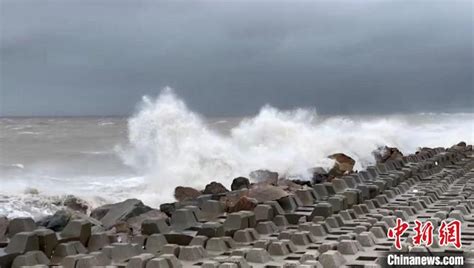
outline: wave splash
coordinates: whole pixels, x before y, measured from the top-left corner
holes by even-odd
[[[441,115],[437,114],[402,115],[385,117],[319,117],[314,109],[299,109],[283,111],[265,105],[256,116],[243,119],[225,135],[214,129],[200,116],[189,109],[184,102],[175,95],[172,89],[166,87],[156,99],[144,97],[139,112],[128,121],[129,145],[120,151],[125,163],[144,173],[151,190],[159,194],[159,200],[172,200],[173,189],[180,185],[202,188],[211,181],[218,181],[228,186],[234,177],[247,175],[252,171],[258,169],[267,169],[288,175],[295,175],[308,178],[307,170],[315,166],[330,167],[334,162],[326,157],[332,153],[343,152],[356,160],[356,168],[360,169],[374,162],[373,151],[383,145],[397,147],[404,153],[414,153],[418,147],[450,146],[462,140],[472,144],[474,120],[472,114]]]

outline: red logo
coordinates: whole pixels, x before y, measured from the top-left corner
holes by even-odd
[[[440,241],[439,240],[440,246],[446,246],[450,244],[450,243],[456,247],[457,249],[461,248],[461,222],[458,220],[454,220],[448,223],[444,221],[442,221],[438,232]]]
[[[408,229],[409,225],[408,223],[404,222],[399,218],[398,217],[396,221],[396,225],[394,228],[390,228],[388,231],[388,237],[391,238],[395,238],[395,246],[399,251],[402,247],[401,246],[401,237],[406,230]]]
[[[450,222],[442,221],[438,229],[439,243],[440,246],[447,246],[450,244],[454,245],[457,249],[461,248],[461,222],[458,220],[454,220]],[[428,221],[423,223],[419,220],[415,220],[415,226],[413,229],[415,233],[413,240],[413,245],[418,246],[423,245],[428,247],[432,245],[434,240],[433,239],[434,227],[432,222]],[[394,246],[399,250],[401,249],[401,236],[406,232],[410,225],[399,218],[397,218],[395,227],[389,228],[387,234],[388,238],[394,238],[395,240]]]
[[[413,239],[413,243],[415,246],[419,246],[423,244],[426,246],[431,246],[433,242],[433,226],[432,222],[428,221],[423,224],[423,223],[418,220],[415,220],[415,225],[417,225],[413,228],[416,234],[415,235]]]

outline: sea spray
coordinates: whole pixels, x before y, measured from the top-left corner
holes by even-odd
[[[156,99],[145,97],[137,114],[128,120],[129,143],[121,154],[126,163],[143,173],[155,197],[162,201],[171,201],[174,187],[181,185],[202,188],[211,181],[218,181],[228,186],[234,177],[243,176],[256,169],[268,169],[287,175],[309,178],[308,169],[317,166],[328,168],[334,163],[327,156],[334,153],[343,152],[356,160],[356,169],[360,169],[374,162],[373,151],[383,145],[398,147],[403,153],[413,153],[421,146],[449,146],[462,140],[472,143],[474,119],[469,114],[447,115],[405,115],[382,117],[369,116],[363,117],[319,117],[313,109],[300,109],[282,111],[270,106],[264,106],[256,116],[244,119],[225,135],[211,128],[202,117],[190,110],[183,101],[176,96],[172,89],[166,87]]]

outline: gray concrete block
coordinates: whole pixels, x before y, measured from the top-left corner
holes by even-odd
[[[158,258],[154,258],[148,261],[146,265],[146,268],[171,268],[171,267],[167,259],[160,257]]]
[[[270,255],[278,256],[282,256],[287,255],[291,253],[289,249],[284,242],[280,241],[271,241],[268,247],[268,251]]]
[[[363,249],[361,245],[358,241],[354,240],[344,240],[340,242],[337,247],[339,252],[344,255],[353,255],[360,251],[363,251]]]
[[[145,251],[148,253],[156,253],[160,251],[161,251],[165,244],[169,243],[163,234],[153,234],[147,238],[145,245]]]
[[[321,224],[311,223],[313,222],[307,222],[309,223],[304,223],[299,225],[299,229],[304,231],[308,231],[314,236],[326,236],[327,234],[327,233],[324,228]]]
[[[55,232],[51,230],[47,229],[39,229],[33,232],[38,236],[39,248],[39,249],[45,253],[49,259],[52,255],[54,250],[58,243],[57,237]]]
[[[41,251],[30,251],[22,255],[21,255],[15,258],[13,262],[11,267],[14,268],[18,268],[26,266],[44,265],[48,265],[51,263],[50,262],[47,256]]]
[[[371,232],[366,232],[366,231],[357,235],[356,240],[364,247],[371,247],[375,245],[376,243],[376,239],[375,235]]]
[[[16,233],[11,239],[10,242],[6,248],[5,247],[5,252],[10,254],[13,253],[18,253],[22,254],[26,252],[35,250],[39,250],[39,240],[37,235],[33,232],[18,232],[20,233]]]
[[[177,209],[177,210],[173,212],[171,219],[171,225],[174,229],[179,230],[183,230],[197,225],[198,224],[198,220],[195,214],[192,210],[182,208],[184,209]]]
[[[36,225],[33,219],[28,217],[19,217],[17,218],[11,219],[8,224],[7,232],[8,236],[8,237],[12,237],[16,234],[22,232],[31,232],[35,230],[36,229]]]
[[[270,234],[274,233],[278,231],[278,228],[274,222],[270,221],[265,221],[267,222],[259,222],[256,227],[256,231],[260,234]]]
[[[70,241],[72,242],[62,243],[58,244],[54,251],[53,256],[58,257],[64,257],[72,255],[83,254],[87,253],[87,251],[83,245],[78,241]]]
[[[190,261],[196,261],[203,258],[207,256],[206,252],[202,246],[182,246],[179,253],[179,260]]]
[[[88,243],[88,247],[89,251],[94,252],[92,251],[97,251],[103,248],[108,245],[110,245],[110,240],[109,236],[105,233],[95,233],[90,236]]]
[[[142,222],[141,229],[141,233],[144,235],[150,235],[160,233],[166,233],[170,232],[171,229],[166,221],[166,219],[147,219]]]
[[[226,240],[220,237],[215,237],[209,239],[206,244],[206,250],[213,251],[226,251],[232,248],[230,244],[226,242]]]
[[[269,205],[264,204],[260,204],[255,207],[254,211],[256,219],[257,222],[264,221],[269,221],[273,220],[274,216],[273,208]]]
[[[83,245],[87,245],[87,243],[91,234],[91,223],[85,220],[71,220],[66,226],[60,234],[60,237],[69,239],[70,238],[78,239]]]
[[[319,257],[319,261],[323,266],[325,268],[338,268],[345,264],[346,262],[345,258],[342,256],[340,252],[334,250],[330,250],[320,255],[322,256]]]
[[[197,233],[197,235],[200,235],[205,236],[210,238],[213,237],[217,237],[224,236],[225,234],[224,226],[221,223],[217,222],[206,222],[200,227]]]
[[[153,254],[147,253],[143,253],[141,254],[130,258],[127,264],[126,268],[146,268],[146,265],[148,262],[149,261],[155,257],[155,255]]]
[[[253,248],[249,250],[245,257],[248,262],[259,263],[265,263],[270,261],[271,259],[270,255],[269,254],[265,249],[257,248]]]
[[[243,213],[237,212],[229,214],[228,214],[223,226],[225,230],[237,230],[241,229],[248,228],[248,221],[247,217]]]
[[[110,246],[106,246],[103,250],[110,247],[110,257],[112,261],[120,263],[128,260],[132,257],[140,254],[143,253],[141,247],[137,246],[133,244],[123,243],[114,243]]]
[[[246,243],[254,241],[259,239],[259,236],[255,229],[251,228],[247,228],[243,230],[239,230],[235,232],[234,237],[233,237],[236,242]]]
[[[273,222],[274,222],[276,226],[283,227],[288,226],[289,224],[288,220],[287,219],[284,215],[278,215],[274,217]]]
[[[326,202],[322,202],[320,203],[319,203],[314,207],[313,212],[312,212],[310,217],[312,218],[316,216],[320,216],[325,218],[332,215],[333,213],[333,209],[332,205]]]

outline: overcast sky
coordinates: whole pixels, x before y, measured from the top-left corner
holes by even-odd
[[[314,107],[323,114],[432,112],[472,110],[474,103],[473,74],[473,1],[439,0],[361,1],[214,1],[62,0],[1,0],[1,90],[0,115],[129,115],[143,95],[157,95],[163,86],[171,86],[192,108],[207,116],[251,115],[267,103],[283,109],[305,106]]]

